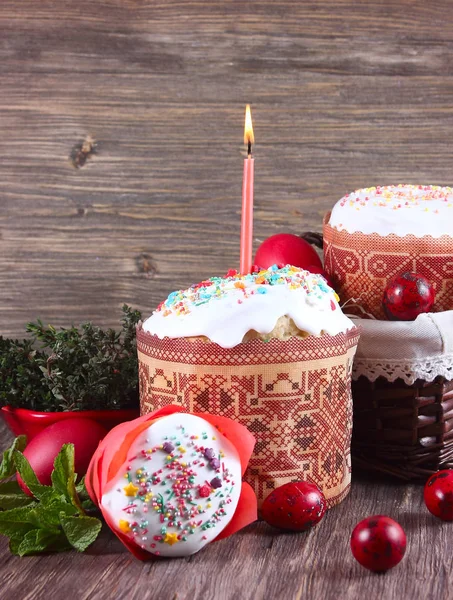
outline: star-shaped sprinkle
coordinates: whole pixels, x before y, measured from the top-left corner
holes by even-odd
[[[126,496],[132,497],[136,497],[138,490],[139,492],[139,488],[135,486],[131,481],[128,485],[123,488],[123,490]]]
[[[128,521],[120,519],[119,524],[119,529],[124,533],[129,533],[131,530],[130,526]]]
[[[177,543],[178,543],[178,534],[176,533],[167,533],[163,541],[171,546]]]

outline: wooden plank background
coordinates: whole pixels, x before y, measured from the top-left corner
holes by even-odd
[[[256,140],[255,246],[271,233],[320,230],[323,213],[344,193],[362,186],[403,182],[450,184],[453,161],[453,5],[449,0],[202,1],[74,0],[1,0],[0,13],[0,334],[20,336],[25,322],[39,316],[57,326],[90,319],[101,325],[116,325],[123,301],[148,313],[172,290],[238,265],[244,104],[252,103]],[[262,523],[189,559],[143,565],[133,560],[107,532],[89,553],[22,559],[9,556],[1,540],[2,598],[135,598],[139,599],[250,598],[415,598],[452,599],[451,528],[432,519],[422,506],[421,487],[356,479],[350,496],[310,535],[277,535]],[[372,576],[355,564],[348,550],[349,535],[356,521],[372,513],[386,513],[400,520],[409,535],[408,556],[399,568],[383,577]],[[82,144],[96,140],[95,153],[83,163]],[[10,439],[2,428],[2,446]]]
[[[318,2],[173,1],[3,0],[0,6],[0,259],[0,334],[20,336],[25,322],[38,316],[59,325],[91,319],[104,326],[117,324],[120,304],[127,302],[148,313],[172,290],[238,265],[244,104],[252,103],[256,137],[256,182],[255,245],[270,234],[320,228],[323,213],[346,192],[362,186],[400,182],[451,183],[453,114],[453,21],[451,1],[397,0],[369,1],[329,0]],[[76,170],[69,157],[89,135],[97,141],[96,154]]]

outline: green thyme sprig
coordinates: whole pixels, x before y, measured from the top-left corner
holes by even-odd
[[[16,340],[0,337],[0,406],[9,405],[15,407],[23,407],[38,411],[44,407],[53,405],[54,400],[40,368],[39,363],[47,359],[45,354],[33,348],[33,340]]]
[[[26,329],[33,339],[19,341],[0,337],[0,404],[46,411],[55,411],[115,409],[138,406],[138,367],[136,350],[135,329],[142,313],[124,304],[120,332],[110,328],[105,330],[90,323],[82,324],[79,328],[75,327],[57,329],[50,325],[45,326],[40,320],[27,324]]]

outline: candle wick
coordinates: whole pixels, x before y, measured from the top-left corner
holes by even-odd
[[[247,153],[249,157],[251,156],[252,152],[252,146],[250,138],[248,141],[248,149]]]

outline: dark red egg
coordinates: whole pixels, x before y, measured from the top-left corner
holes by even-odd
[[[437,472],[430,477],[425,485],[424,492],[424,500],[427,507],[430,512],[437,517],[445,521],[453,521],[453,470],[448,469]]]
[[[413,320],[420,314],[429,312],[433,307],[435,300],[435,292],[431,283],[424,277],[416,273],[410,272],[406,272],[392,278],[388,283],[385,289],[383,299],[383,308],[386,315],[389,320],[398,320],[409,321]]]
[[[307,482],[290,482],[274,490],[264,501],[261,511],[262,517],[268,524],[281,529],[292,531],[306,531],[319,523],[325,514],[327,506],[324,495],[317,485]]]
[[[283,233],[274,235],[266,239],[259,247],[255,256],[254,264],[266,269],[275,264],[280,265],[290,265],[305,269],[307,269],[310,265],[317,266],[322,269],[322,263],[316,251],[308,242],[296,235]]]
[[[92,457],[99,443],[107,433],[106,429],[96,421],[88,418],[77,417],[60,421],[47,427],[34,437],[26,447],[23,453],[29,462],[41,484],[46,485],[51,485],[51,475],[55,459],[64,444],[70,443],[74,444],[75,471],[80,479],[85,475]],[[31,495],[27,487],[18,474],[17,480],[24,492]]]
[[[366,518],[357,524],[352,533],[350,542],[353,555],[356,560],[364,567],[372,571],[379,572],[384,572],[396,566],[403,559],[406,549],[407,541],[405,533],[402,527],[395,521],[389,517],[381,515]]]

